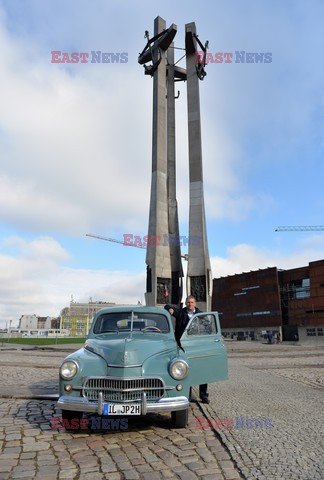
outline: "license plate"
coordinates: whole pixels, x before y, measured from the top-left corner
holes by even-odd
[[[103,414],[106,415],[141,415],[141,406],[140,404],[136,404],[128,403],[123,404],[105,403],[103,406]]]

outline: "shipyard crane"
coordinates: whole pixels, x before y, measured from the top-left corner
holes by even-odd
[[[287,231],[322,231],[324,230],[324,226],[280,226],[275,229],[276,232]]]
[[[93,234],[86,234],[86,236],[103,240],[115,243],[121,244],[125,246],[130,246],[146,250],[146,248],[145,246],[130,244],[132,245],[129,245],[123,241],[107,237],[105,237]],[[188,261],[188,254],[183,254],[185,255],[181,255],[181,257]]]
[[[125,246],[131,246],[142,249],[146,249],[146,247],[139,245],[129,245],[127,244],[123,241],[107,237],[105,237],[93,234],[86,234],[86,236],[103,240],[115,243],[121,244]]]

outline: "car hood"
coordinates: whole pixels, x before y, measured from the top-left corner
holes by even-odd
[[[152,336],[139,339],[140,338],[125,338],[109,340],[103,340],[91,339],[87,340],[85,347],[105,359],[108,365],[125,366],[138,365],[136,366],[142,365],[147,358],[160,353],[175,350],[176,344],[174,340],[167,338],[156,337],[152,335]]]

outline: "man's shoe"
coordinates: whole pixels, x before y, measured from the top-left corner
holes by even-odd
[[[210,402],[208,397],[206,396],[205,396],[201,398],[201,402],[205,404],[209,404]]]

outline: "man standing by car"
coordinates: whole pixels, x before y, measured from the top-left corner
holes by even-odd
[[[182,309],[177,308],[169,304],[165,305],[165,309],[172,315],[176,318],[175,329],[175,338],[179,346],[181,346],[180,339],[186,327],[193,316],[197,313],[202,313],[196,306],[196,300],[194,296],[191,295],[186,298],[186,306]],[[199,393],[202,403],[209,404],[208,394],[207,390],[208,386],[207,384],[203,384],[199,386]]]

